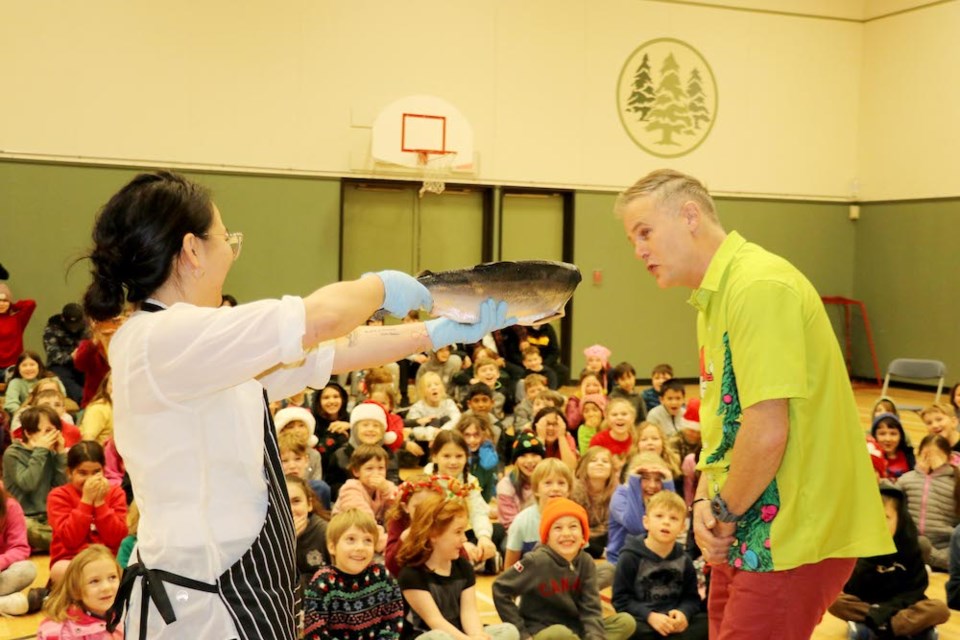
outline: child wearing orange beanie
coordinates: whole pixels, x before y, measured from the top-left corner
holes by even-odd
[[[583,550],[589,537],[588,516],[583,507],[569,499],[558,497],[547,502],[542,511],[539,531],[542,544],[504,571],[493,583],[494,602],[501,619],[516,626],[522,638],[587,638],[591,640],[628,640],[636,629],[636,621],[628,614],[617,614],[603,619],[594,560]]]

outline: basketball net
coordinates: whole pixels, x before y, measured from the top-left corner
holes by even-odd
[[[426,192],[441,194],[445,189],[445,179],[452,175],[453,162],[457,155],[454,151],[443,153],[433,153],[423,151],[417,152],[418,162],[424,180],[418,194],[422,198]]]

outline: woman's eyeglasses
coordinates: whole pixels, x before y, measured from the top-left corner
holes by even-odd
[[[232,251],[234,260],[238,259],[242,248],[243,236],[243,232],[232,232],[230,233],[209,233],[204,235],[209,236],[224,236]]]

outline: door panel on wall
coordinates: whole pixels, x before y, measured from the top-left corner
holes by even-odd
[[[483,231],[483,194],[478,191],[449,191],[441,194],[428,194],[422,199],[417,198],[415,203],[419,206],[418,225],[418,254],[416,262],[416,271],[427,269],[435,271],[470,267],[482,262]]]
[[[558,194],[515,194],[505,193],[502,200],[501,219],[500,255],[502,260],[515,260],[532,259],[561,261],[563,257],[563,233],[564,197]]]
[[[433,271],[469,267],[482,261],[484,206],[483,192],[479,190],[448,191],[441,194],[428,193],[422,200],[418,194],[419,184],[344,183],[343,192],[343,229],[341,278],[347,279],[355,278],[366,272],[384,269],[395,269],[414,274],[426,269]]]
[[[356,278],[366,272],[393,269],[409,273],[414,271],[414,211],[416,192],[406,188],[372,188],[365,185],[345,184],[343,194],[343,210],[341,260],[341,278],[347,280]]]

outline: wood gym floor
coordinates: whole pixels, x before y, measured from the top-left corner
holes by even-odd
[[[19,640],[34,637],[42,617],[39,613],[30,616],[16,617],[0,617],[0,640]],[[478,595],[480,612],[485,624],[499,621],[491,599],[492,576],[478,576]],[[845,624],[828,613],[814,632],[813,640],[839,640],[847,637]],[[871,385],[854,389],[860,411],[862,424],[867,428],[872,407],[879,395],[879,390]],[[906,413],[902,415],[905,429],[915,444],[927,433],[917,414]],[[944,640],[960,640],[960,612],[952,611],[950,620],[939,628],[940,638]],[[931,402],[934,394],[921,392],[895,389],[893,395],[895,400],[921,404]],[[946,573],[933,573],[930,577],[930,585],[927,592],[928,597],[945,600],[944,586],[947,578]],[[48,577],[48,556],[35,556],[33,560],[39,570],[34,586],[44,586]],[[687,393],[697,393],[697,388],[690,386]],[[604,607],[613,612],[606,603]]]

